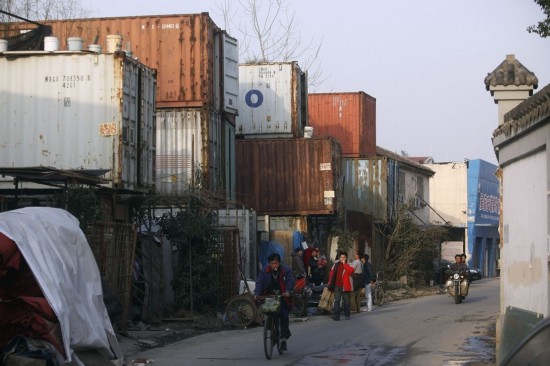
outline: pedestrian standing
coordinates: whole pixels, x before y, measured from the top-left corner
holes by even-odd
[[[365,293],[367,308],[368,312],[372,311],[373,306],[372,291],[372,285],[375,279],[372,265],[369,262],[369,254],[364,254],[361,261],[363,266],[363,280],[365,284]]]
[[[364,288],[363,273],[363,268],[361,260],[363,254],[359,252],[355,252],[354,256],[354,260],[350,264],[354,269],[352,276],[352,282],[353,290],[351,294],[351,304],[350,302],[351,311],[359,313],[360,312],[361,298],[362,289]]]
[[[355,270],[347,262],[347,253],[341,252],[338,260],[336,260],[330,272],[328,288],[334,292],[334,302],[332,319],[338,321],[340,320],[340,315],[342,310],[341,306],[341,302],[343,302],[343,307],[344,315],[346,320],[350,320],[350,295],[352,291],[351,275]]]
[[[303,253],[304,251],[302,247],[299,247],[295,249],[294,253],[291,254],[292,260],[292,269],[293,275],[295,279],[299,278],[303,278],[306,276],[306,272],[305,267],[303,261]]]

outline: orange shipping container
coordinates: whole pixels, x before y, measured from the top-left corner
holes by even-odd
[[[333,137],[340,142],[343,157],[367,157],[376,155],[376,99],[362,91],[352,93],[330,93],[308,94],[309,126],[313,127],[313,137]]]
[[[129,51],[144,64],[158,71],[158,86],[157,107],[209,107],[221,112],[223,107],[228,113],[236,113],[238,86],[238,60],[237,41],[218,28],[207,12],[199,14],[77,19],[41,22],[52,27],[52,35],[59,39],[61,49],[67,49],[67,38],[72,37],[82,37],[85,50],[91,44],[100,44],[104,53],[107,49],[107,35],[122,35],[122,50]]]
[[[259,214],[282,215],[322,215],[335,214],[342,201],[341,181],[341,158],[340,145],[332,138],[318,139],[301,139],[264,139],[236,140],[236,174],[237,200],[256,210]]]

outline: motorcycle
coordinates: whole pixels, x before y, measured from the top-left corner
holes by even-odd
[[[448,268],[448,272],[450,272],[450,276],[446,282],[445,286],[449,295],[453,298],[456,305],[462,302],[468,294],[469,284],[468,280],[464,274],[457,270],[452,270],[450,266]]]

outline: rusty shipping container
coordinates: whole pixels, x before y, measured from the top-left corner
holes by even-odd
[[[313,135],[319,137],[334,137],[340,142],[342,149],[342,156],[347,157],[365,157],[376,156],[376,99],[363,92],[355,92],[351,93],[330,93],[308,94],[309,126],[313,127]]]
[[[104,53],[107,49],[107,37],[111,35],[122,35],[121,48],[146,65],[158,71],[158,86],[157,107],[210,107],[219,112],[236,113],[238,104],[238,48],[237,40],[229,36],[216,25],[207,13],[196,14],[162,15],[123,17],[76,19],[51,21],[40,21],[45,25],[51,26],[53,36],[59,38],[61,49],[67,49],[67,40],[70,36],[83,38],[84,49],[91,44],[100,44]],[[12,23],[14,29],[29,26],[21,23]]]
[[[204,188],[223,195],[227,199],[235,199],[235,160],[234,156],[235,136],[234,126],[221,118],[220,114],[208,108],[176,108],[172,109],[157,109],[156,182],[155,187],[158,194],[170,196],[182,196],[189,188],[189,184],[200,180]]]
[[[237,128],[236,134],[249,138],[278,138],[303,137],[303,128],[307,123],[307,74],[300,69],[297,62],[281,62],[279,63],[244,64],[239,65],[239,88],[240,92],[239,107],[239,113],[236,124]]]
[[[388,221],[388,181],[393,181],[393,162],[383,157],[375,157],[367,159],[349,158],[344,158],[342,162],[343,180],[343,203],[347,210],[358,212],[372,217],[375,222],[384,223]]]
[[[334,139],[264,139],[236,140],[237,200],[256,210],[259,214],[280,215],[328,215],[336,213],[342,197],[340,180],[341,176],[341,154],[339,145]]]
[[[46,166],[64,170],[105,170],[105,178],[111,181],[110,188],[148,192],[154,185],[155,133],[155,110],[156,80],[155,71],[119,52],[111,54],[99,54],[84,52],[37,52],[0,52],[0,122],[2,126],[0,137],[0,166],[14,168]]]

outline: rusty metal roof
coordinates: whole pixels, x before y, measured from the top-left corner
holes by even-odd
[[[506,59],[492,72],[487,75],[484,81],[486,86],[486,90],[490,90],[490,86],[519,86],[521,85],[532,86],[535,90],[538,86],[538,79],[533,72],[529,70],[517,60],[513,54],[506,55]]]
[[[386,157],[394,160],[398,162],[423,171],[430,175],[430,176],[436,174],[433,170],[421,164],[420,164],[405,156],[400,155],[385,149],[377,145],[377,155]]]

